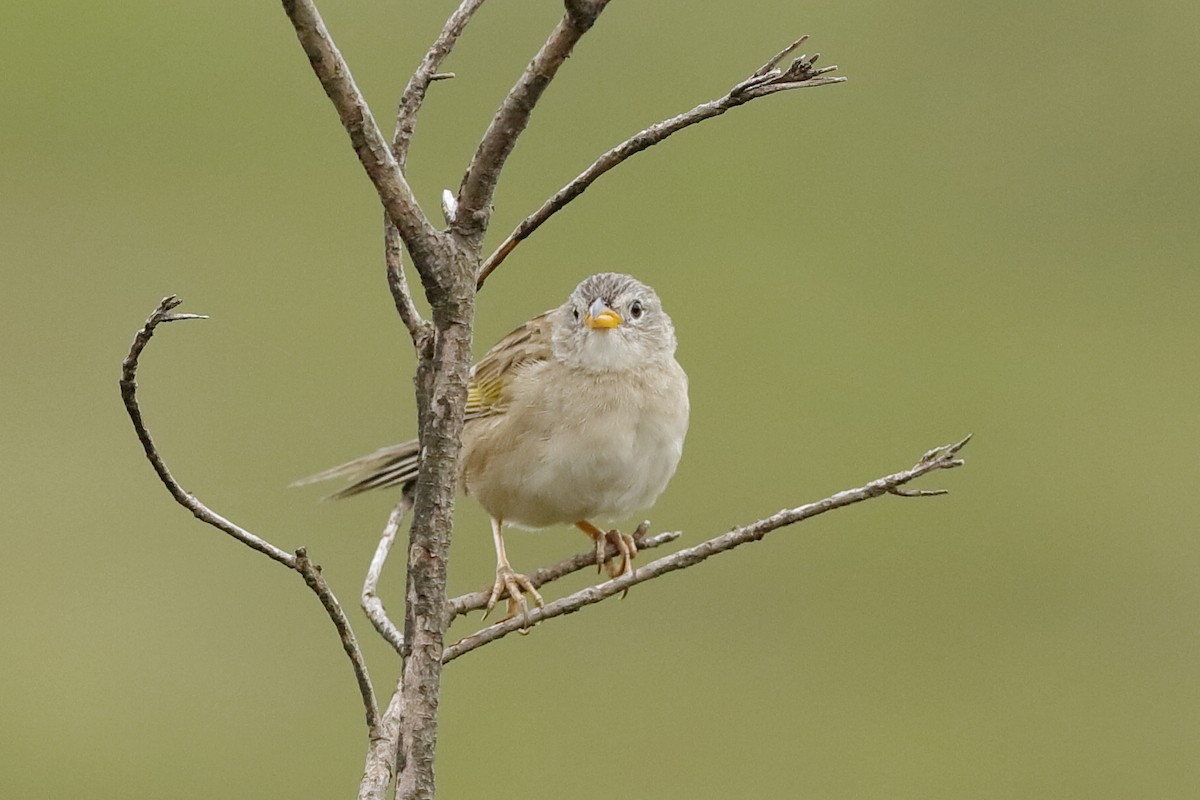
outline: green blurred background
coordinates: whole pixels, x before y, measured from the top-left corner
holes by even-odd
[[[544,97],[501,182],[490,245],[600,152],[644,126],[719,95],[800,32],[851,81],[768,98],[683,133],[614,171],[517,251],[480,296],[476,352],[598,270],[628,270],[657,287],[675,319],[692,384],[693,424],[680,471],[650,518],[692,541],[910,465],[924,450],[974,431],[967,468],[925,480],[953,493],[933,500],[881,499],[817,519],[453,663],[446,674],[438,767],[441,796],[947,798],[1190,798],[1200,795],[1200,512],[1197,507],[1200,118],[1196,4],[707,2],[612,5]],[[176,293],[213,320],[164,328],[142,362],[143,409],[175,474],[216,509],[288,549],[306,544],[358,621],[381,692],[396,668],[353,604],[390,497],[327,505],[289,481],[413,433],[412,358],[383,283],[377,201],[276,2],[70,4],[54,1],[0,9],[0,257],[3,261],[0,424],[4,578],[0,581],[0,797],[349,797],[356,789],[366,741],[355,686],[327,618],[296,577],[195,522],[170,500],[143,459],[117,395],[118,368],[133,333],[163,294]],[[412,153],[410,179],[431,213],[442,187],[454,187],[497,102],[560,14],[560,3],[491,3],[445,65],[460,77],[433,87]],[[324,2],[327,21],[382,121],[452,3]],[[470,591],[491,580],[493,557],[483,513],[460,504],[450,588]],[[527,570],[584,548],[584,538],[566,530],[509,536],[514,564]],[[384,596],[399,613],[403,576],[391,571]],[[587,573],[548,592],[551,598],[595,578]]]

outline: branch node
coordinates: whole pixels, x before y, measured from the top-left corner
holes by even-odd
[[[953,458],[963,449],[972,438],[974,434],[969,434],[958,442],[929,449],[922,457],[920,463],[924,464],[937,461],[944,461],[943,468],[952,468],[963,465],[963,460]]]
[[[751,77],[762,77],[775,68],[781,60],[800,47],[810,38],[806,33],[779,52],[754,72]]]

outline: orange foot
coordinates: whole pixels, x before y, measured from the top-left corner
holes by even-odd
[[[585,519],[574,524],[592,539],[595,546],[597,571],[606,566],[610,579],[633,573],[632,561],[638,553],[635,536],[624,534],[615,529],[604,532]],[[615,558],[611,560],[605,560],[607,546],[611,543],[621,557],[620,567],[617,566]],[[644,523],[638,527],[635,535],[644,534]]]

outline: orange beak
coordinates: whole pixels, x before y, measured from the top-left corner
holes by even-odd
[[[597,298],[591,305],[585,317],[585,324],[593,330],[614,328],[622,324],[623,320],[616,312],[606,306],[602,300]]]

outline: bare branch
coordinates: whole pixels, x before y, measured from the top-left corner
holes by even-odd
[[[459,193],[454,229],[477,244],[481,241],[490,219],[492,199],[501,170],[542,94],[578,41],[592,26],[609,0],[567,0],[565,14],[503,101],[483,137],[464,176]]]
[[[127,411],[147,457],[160,479],[177,502],[202,521],[222,531],[255,550],[290,568],[295,568],[296,563],[293,555],[262,539],[212,511],[194,496],[186,491],[172,475],[159,453],[144,422],[136,395],[137,390],[136,373],[141,354],[160,323],[178,321],[184,319],[207,319],[202,315],[176,315],[169,313],[183,302],[172,294],[164,298],[136,334],[130,350],[123,363],[120,390]]]
[[[371,737],[358,796],[358,800],[385,800],[397,768],[398,746],[400,735],[400,724],[403,710],[402,693],[402,685],[398,684]]]
[[[408,82],[399,102],[391,150],[401,172],[406,169],[408,151],[416,124],[416,120],[431,82],[453,78],[454,73],[441,73],[436,71],[452,49],[462,31],[484,0],[465,0],[447,20],[443,29]],[[415,347],[420,351],[422,338],[431,334],[431,327],[422,318],[413,302],[404,271],[400,235],[390,218],[385,221],[385,255],[387,263],[389,287],[398,312],[408,329]]]
[[[159,324],[189,319],[205,319],[203,315],[170,313],[183,302],[172,294],[162,300],[135,336],[129,352],[123,362],[120,389],[125,406],[147,457],[158,476],[175,500],[200,520],[231,536],[254,550],[299,573],[324,606],[339,635],[344,649],[351,662],[364,706],[368,730],[373,732],[378,725],[379,717],[374,693],[365,662],[349,623],[335,596],[320,574],[320,568],[310,562],[303,547],[293,555],[260,538],[213,511],[197,498],[185,490],[172,475],[158,451],[144,422],[137,398],[136,374],[140,357]]]
[[[542,568],[527,576],[536,589],[548,583],[580,570],[596,565],[595,547],[593,547],[551,566]],[[483,590],[463,595],[447,600],[447,627],[455,617],[486,608],[493,587],[489,586]],[[665,532],[650,536],[644,536],[648,522],[643,522],[633,536],[639,552],[655,548],[676,540],[681,536],[680,532]],[[605,556],[606,560],[620,555],[619,551],[613,544],[608,543]]]
[[[689,111],[651,126],[604,153],[586,169],[549,199],[536,211],[520,223],[482,265],[476,284],[480,288],[488,277],[519,244],[552,216],[581,194],[598,178],[630,157],[662,141],[671,135],[691,125],[720,115],[753,99],[784,90],[824,85],[846,81],[845,77],[821,77],[838,67],[834,66],[817,69],[812,66],[819,55],[798,57],[787,70],[776,69],[774,65],[803,43],[807,37],[802,37],[758,69],[750,77],[736,85],[723,97],[697,106]]]
[[[858,488],[843,491],[821,500],[795,508],[783,510],[769,517],[731,531],[652,562],[627,575],[584,589],[538,608],[530,609],[527,618],[518,616],[495,624],[461,640],[445,649],[442,659],[445,663],[533,623],[571,613],[624,591],[633,586],[671,572],[696,565],[712,556],[746,543],[760,540],[769,532],[823,513],[886,494],[932,471],[957,467],[965,463],[956,456],[972,437],[968,436],[959,442],[930,450],[914,467],[875,480]]]
[[[398,229],[420,272],[425,275],[430,265],[436,232],[422,211],[388,143],[380,131],[365,100],[355,83],[349,68],[331,38],[318,11],[310,0],[283,0],[283,6],[315,73],[337,111],[360,161],[375,187],[388,216]]]
[[[296,562],[294,569],[301,575],[308,586],[318,597],[337,630],[344,651],[351,662],[364,706],[369,735],[374,736],[379,724],[378,708],[371,680],[362,654],[350,624],[336,597],[324,579],[319,565],[315,565],[308,559],[305,547],[295,551]]]
[[[402,94],[398,107],[392,149],[402,170],[406,167],[408,151],[416,124],[416,120],[431,82],[453,78],[454,73],[441,73],[437,71],[454,46],[465,27],[484,0],[464,0],[448,19],[439,35],[427,52],[418,68],[410,78]]]
[[[401,499],[390,514],[371,562],[362,589],[361,604],[368,617],[381,636],[403,657],[405,653],[404,639],[402,634],[388,616],[381,600],[376,593],[382,570],[398,532],[403,518],[412,506],[412,498],[409,492],[403,492]]]
[[[424,320],[413,301],[403,264],[403,251],[400,234],[392,221],[385,214],[384,229],[384,246],[388,285],[398,314],[405,325],[416,348],[420,350],[422,340],[432,335],[432,326],[428,321]]]

